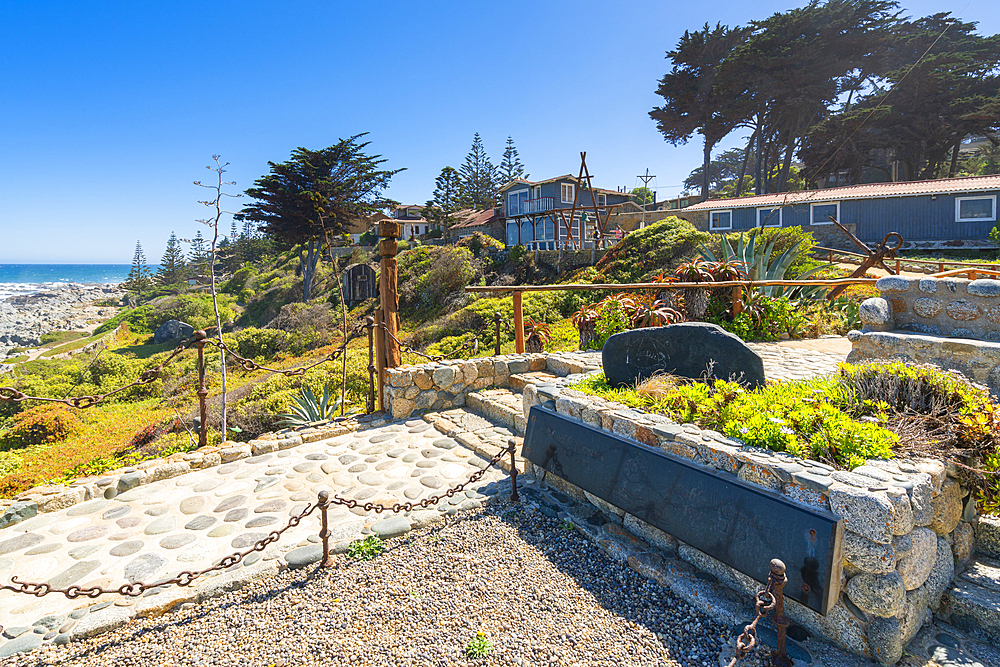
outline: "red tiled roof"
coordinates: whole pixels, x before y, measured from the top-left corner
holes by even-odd
[[[873,183],[814,190],[752,196],[735,199],[712,199],[687,207],[683,211],[786,205],[792,205],[800,203],[927,195],[937,195],[995,190],[1000,190],[1000,175],[979,176],[907,182],[887,183]]]

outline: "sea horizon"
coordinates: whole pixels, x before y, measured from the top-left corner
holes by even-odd
[[[131,264],[38,263],[0,263],[0,300],[15,295],[22,295],[71,284],[96,285],[111,285],[123,282],[132,268]],[[148,267],[153,272],[160,267],[153,265]]]

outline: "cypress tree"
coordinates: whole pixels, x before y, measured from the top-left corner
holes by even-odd
[[[155,276],[158,283],[165,285],[171,285],[176,284],[184,280],[186,269],[186,265],[183,251],[179,240],[174,232],[171,232],[163,255],[160,264],[160,268]]]
[[[523,164],[519,161],[519,155],[512,138],[508,136],[507,141],[499,171],[501,184],[505,184],[517,178],[522,178],[527,179],[528,175],[525,173]]]

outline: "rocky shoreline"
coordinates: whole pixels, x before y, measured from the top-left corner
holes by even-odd
[[[76,331],[89,330],[96,323],[113,317],[117,310],[115,306],[98,306],[95,302],[119,302],[126,292],[117,285],[68,283],[64,284],[46,284],[39,291],[11,296],[0,301],[0,362],[7,357],[11,349],[38,346],[42,335],[54,331]]]

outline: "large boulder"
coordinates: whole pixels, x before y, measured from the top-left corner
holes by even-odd
[[[727,380],[733,379],[752,389],[766,384],[762,359],[738,337],[714,324],[704,323],[681,323],[662,327],[636,329],[611,336],[605,343],[602,353],[603,368],[609,384],[613,386],[629,385],[659,373],[668,373],[692,379],[708,378]]]
[[[159,344],[184,340],[190,338],[193,334],[194,330],[193,326],[181,321],[175,320],[169,320],[158,327],[154,334],[154,344]]]

